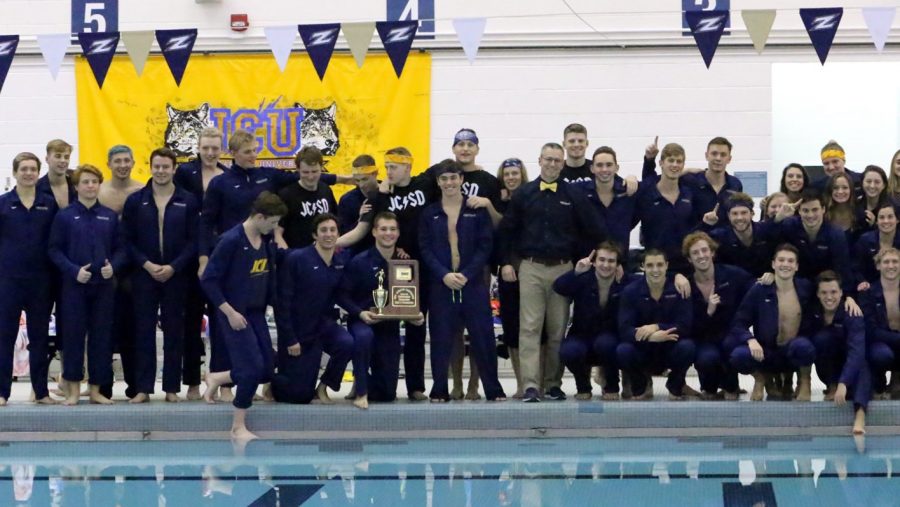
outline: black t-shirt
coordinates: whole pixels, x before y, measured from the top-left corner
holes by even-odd
[[[290,248],[299,248],[307,246],[313,243],[312,235],[313,231],[312,222],[317,215],[328,213],[337,214],[337,205],[331,187],[319,181],[317,188],[313,191],[306,190],[298,184],[292,184],[280,190],[278,194],[288,207],[288,214],[281,220],[281,224],[284,229],[284,239]]]
[[[590,182],[593,181],[593,175],[591,169],[592,162],[590,160],[586,159],[583,165],[576,167],[572,167],[566,164],[561,171],[560,178],[568,183]]]
[[[484,170],[477,170],[463,173],[463,180],[462,193],[467,196],[475,196],[488,198],[496,209],[500,202],[501,198],[499,182],[495,176]]]
[[[409,185],[402,187],[394,186],[391,194],[378,193],[373,207],[375,212],[389,211],[397,215],[399,224],[400,234],[397,245],[412,257],[418,260],[419,256],[418,235],[419,217],[423,209],[429,204],[434,201],[436,197],[434,180],[428,175],[422,174],[412,178]]]

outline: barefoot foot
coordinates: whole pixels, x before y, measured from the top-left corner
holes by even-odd
[[[202,396],[200,392],[200,385],[195,385],[193,386],[189,386],[188,390],[186,394],[186,399],[189,401],[196,401],[202,399]]]
[[[135,404],[146,403],[150,401],[148,393],[139,392],[133,397],[129,401],[130,404]]]
[[[235,440],[247,441],[252,440],[258,439],[259,437],[253,433],[249,431],[245,426],[241,428],[232,428],[231,433],[231,438]]]
[[[353,405],[361,409],[365,410],[369,407],[367,395],[363,395],[355,398]]]
[[[98,392],[96,393],[89,393],[89,400],[91,404],[112,405],[114,402],[108,398]]]
[[[216,404],[216,396],[219,390],[219,384],[216,379],[214,375],[211,374],[206,376],[206,389],[201,398],[208,404]]]
[[[177,393],[166,393],[165,397],[165,401],[171,403],[176,403],[181,401]]]
[[[320,404],[330,405],[334,403],[329,396],[327,390],[327,386],[323,383],[320,382],[316,389],[316,398]]]
[[[218,400],[224,402],[229,403],[234,400],[234,396],[232,388],[228,387],[221,387],[219,390],[219,395]]]

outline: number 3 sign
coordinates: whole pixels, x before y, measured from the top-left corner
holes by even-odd
[[[85,32],[89,33],[118,31],[118,0],[72,0],[72,23],[71,28],[73,33]]]

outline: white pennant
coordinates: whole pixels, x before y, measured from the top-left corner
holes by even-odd
[[[875,46],[879,52],[883,50],[888,37],[895,14],[897,8],[889,7],[871,7],[862,9],[862,13]]]
[[[287,26],[265,27],[264,32],[280,70],[284,72],[291,52],[294,41],[297,35],[297,25]]]
[[[43,34],[36,37],[43,56],[48,66],[53,79],[57,79],[58,73],[70,42],[71,34]]]
[[[486,18],[461,18],[453,20],[453,24],[464,51],[470,64],[474,63],[485,28],[486,24]]]

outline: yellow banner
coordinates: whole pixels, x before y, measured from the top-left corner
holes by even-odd
[[[150,57],[140,78],[127,56],[116,56],[101,91],[85,58],[76,59],[76,73],[80,163],[91,163],[107,171],[106,152],[112,145],[125,144],[133,149],[136,162],[132,177],[144,181],[150,178],[148,155],[159,146],[170,146],[186,159],[196,154],[196,135],[204,126],[213,125],[223,130],[223,149],[227,154],[227,137],[240,127],[258,135],[260,164],[293,168],[293,156],[302,145],[314,144],[325,153],[328,171],[349,175],[352,159],[361,154],[372,154],[378,162],[380,177],[384,177],[383,153],[396,146],[405,146],[414,154],[414,173],[426,169],[429,160],[431,55],[410,53],[401,78],[397,78],[387,55],[368,54],[363,67],[359,69],[351,55],[333,55],[324,81],[320,81],[309,58],[303,54],[292,55],[283,74],[271,54],[193,54],[179,89],[161,55]]]

